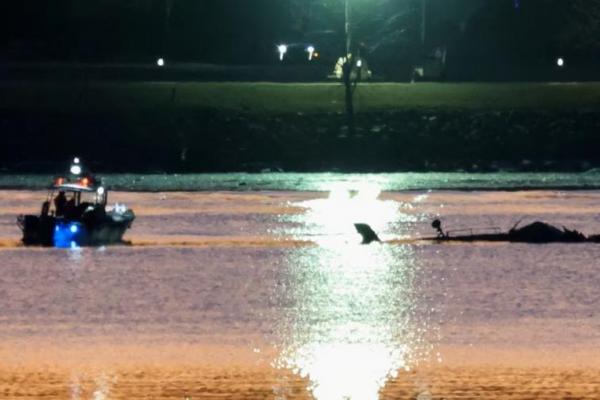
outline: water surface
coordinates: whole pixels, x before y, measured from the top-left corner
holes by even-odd
[[[590,244],[440,244],[416,239],[432,234],[431,218],[442,217],[447,227],[510,227],[524,217],[524,222],[538,219],[590,233],[600,233],[600,191],[539,190],[535,191],[381,191],[380,181],[362,178],[358,183],[349,178],[312,191],[113,192],[111,200],[129,204],[139,216],[128,236],[131,246],[66,250],[18,247],[15,240],[19,233],[13,221],[18,213],[38,210],[43,191],[0,191],[0,390],[9,398],[103,399],[120,398],[312,398],[316,399],[441,398],[563,398],[569,396],[591,398],[599,393],[600,305],[599,245]],[[352,225],[355,221],[370,223],[387,243],[362,246]]]
[[[238,191],[273,190],[296,191],[329,191],[334,185],[343,185],[354,188],[367,183],[375,184],[383,191],[425,190],[512,190],[535,189],[600,189],[600,171],[594,169],[583,173],[546,172],[542,173],[506,172],[474,173],[461,172],[397,173],[352,174],[346,173],[286,173],[280,172],[242,173],[184,174],[100,174],[113,189],[132,191]],[[0,174],[0,188],[11,189],[37,189],[46,188],[54,175]]]

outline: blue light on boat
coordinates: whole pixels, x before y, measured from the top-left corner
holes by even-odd
[[[87,240],[87,233],[85,228],[80,222],[61,222],[56,223],[53,236],[54,246],[58,248],[76,248],[86,244]]]

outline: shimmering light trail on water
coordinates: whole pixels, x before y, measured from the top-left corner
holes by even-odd
[[[399,370],[409,370],[427,355],[430,349],[423,333],[428,330],[427,315],[417,313],[418,288],[414,288],[414,277],[418,272],[409,247],[358,246],[342,244],[307,250],[288,259],[286,286],[291,288],[285,300],[295,305],[280,321],[279,337],[283,339],[282,351],[275,366],[292,369],[312,382],[312,393],[316,399],[377,399],[380,390],[388,379],[396,375]]]
[[[387,233],[395,222],[406,220],[397,201],[380,199],[381,189],[376,183],[363,182],[357,185],[343,184],[332,185],[327,197],[298,203],[307,211],[298,217],[304,227],[322,233],[315,239],[320,247],[308,249],[287,259],[286,287],[290,288],[286,301],[295,305],[282,319],[279,335],[284,341],[276,366],[291,369],[312,382],[311,391],[316,400],[332,400],[355,399],[376,400],[383,385],[400,370],[407,371],[429,357],[431,346],[425,337],[437,328],[428,324],[428,314],[417,312],[418,288],[413,285],[418,266],[410,246],[357,246],[353,222],[368,222],[376,229]]]
[[[320,236],[312,237],[313,240],[322,245],[333,245],[350,241],[355,242],[356,234],[353,223],[368,223],[376,230],[380,232],[387,232],[392,224],[398,221],[399,215],[397,202],[390,200],[381,200],[379,197],[381,193],[380,187],[376,184],[364,182],[357,185],[339,184],[332,185],[326,197],[299,202],[294,205],[305,210],[304,213],[295,215],[291,219],[296,221],[300,228],[292,232],[298,238],[311,238],[310,232],[318,232]]]

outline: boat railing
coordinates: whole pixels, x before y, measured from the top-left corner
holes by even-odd
[[[446,231],[446,235],[450,237],[455,236],[477,235],[486,234],[498,234],[502,232],[501,227],[486,227],[482,228],[469,228],[457,229]]]

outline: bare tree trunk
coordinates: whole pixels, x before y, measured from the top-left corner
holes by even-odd
[[[165,32],[169,33],[170,27],[170,19],[173,6],[174,0],[165,0]]]
[[[422,0],[421,9],[421,44],[423,48],[425,47],[427,28],[427,0]]]
[[[350,134],[354,134],[354,114],[353,93],[354,91],[351,76],[353,63],[352,50],[352,42],[351,9],[350,0],[345,0],[345,24],[346,46],[345,62],[342,67],[343,76],[343,81],[345,89],[345,104],[347,120]]]
[[[343,65],[343,82],[345,90],[345,107],[347,119],[349,127],[351,133],[354,133],[354,109],[353,98],[354,90],[352,81],[351,77],[352,69],[352,63],[351,58],[347,57],[346,61]]]

